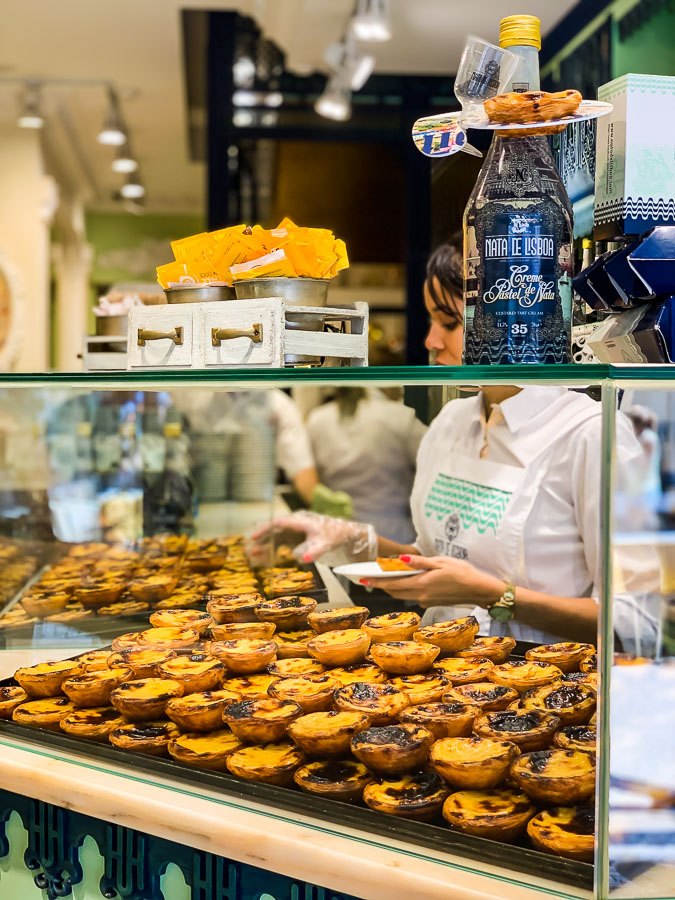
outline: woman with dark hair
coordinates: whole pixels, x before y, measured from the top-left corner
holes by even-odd
[[[463,260],[461,246],[461,236],[454,235],[448,242],[439,246],[430,256],[427,266],[427,275],[424,287],[424,302],[430,317],[430,326],[425,342],[426,348],[435,354],[435,363],[441,365],[460,365],[462,360],[463,330]]]

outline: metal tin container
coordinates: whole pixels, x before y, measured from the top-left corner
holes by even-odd
[[[106,336],[119,337],[127,335],[128,320],[128,315],[95,316],[95,332],[96,336]]]
[[[185,288],[169,288],[164,291],[168,304],[213,302],[235,300],[235,294],[234,288],[224,285],[202,285],[204,286]]]
[[[235,282],[234,287],[237,299],[241,300],[258,299],[273,297],[281,297],[289,305],[318,307],[327,305],[327,295],[330,279],[319,279],[300,277],[289,277],[263,278],[253,278]]]

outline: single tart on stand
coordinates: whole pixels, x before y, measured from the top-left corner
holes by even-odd
[[[239,701],[227,706],[223,713],[223,720],[240,741],[254,744],[273,743],[283,740],[286,734],[287,726],[302,715],[302,709],[296,702],[269,697],[265,699]]]
[[[174,680],[155,678],[150,678],[137,681],[125,682],[113,690],[110,696],[111,704],[131,722],[156,720],[164,716],[166,704],[172,698],[182,696],[184,691],[182,683]]]
[[[36,699],[58,696],[62,691],[62,685],[65,680],[81,673],[82,669],[80,663],[76,660],[57,661],[41,663],[31,667],[21,667],[15,673],[14,678],[28,695],[30,697]]]
[[[493,664],[500,664],[506,661],[509,657],[515,646],[516,642],[514,638],[506,636],[478,636],[474,640],[468,647],[462,650],[456,651],[456,656],[463,658],[479,657],[491,660]]]
[[[209,591],[206,607],[207,612],[217,624],[252,623],[257,621],[256,612],[259,605],[264,601],[264,597],[258,592],[235,594],[225,591]]]
[[[397,676],[391,679],[390,684],[407,694],[411,704],[415,705],[438,702],[443,694],[450,686],[450,681],[443,675],[433,670],[422,674]]]
[[[276,659],[277,651],[277,646],[275,642],[248,638],[242,638],[234,640],[211,642],[209,649],[211,654],[224,662],[229,672],[245,675],[264,672],[269,664]]]
[[[310,597],[294,595],[278,597],[272,600],[265,601],[256,608],[256,615],[262,621],[274,622],[278,631],[299,629],[306,626],[308,615],[317,607],[317,601]]]
[[[540,812],[527,823],[527,835],[537,849],[570,859],[588,862],[592,862],[594,857],[594,845],[595,819],[594,808],[585,808],[554,807]]]
[[[514,660],[492,667],[486,678],[493,683],[513,688],[520,693],[553,681],[560,677],[562,673],[560,669],[553,665],[543,662],[524,660]]]
[[[536,814],[536,809],[524,793],[510,789],[503,788],[489,792],[475,791],[461,791],[450,795],[445,802],[443,808],[443,816],[450,825],[465,833],[509,843],[516,840],[525,829],[527,822]]]
[[[283,786],[292,783],[294,772],[305,762],[305,758],[301,751],[291,742],[281,742],[255,746],[248,746],[236,751],[227,758],[226,764],[231,774],[249,780]]]
[[[168,752],[168,746],[171,740],[179,737],[180,731],[174,723],[161,720],[125,724],[111,731],[109,735],[109,742],[119,749],[129,750],[155,756],[166,756]]]
[[[435,773],[427,771],[402,775],[397,778],[376,779],[366,786],[363,792],[363,801],[372,809],[387,814],[419,821],[429,822],[438,818],[449,791],[441,778]]]
[[[434,735],[429,729],[413,724],[402,724],[364,729],[351,739],[351,749],[354,756],[371,770],[388,775],[401,773],[421,768],[428,758],[430,748],[434,740]]]
[[[409,696],[392,685],[356,682],[349,685],[344,686],[335,691],[334,698],[336,706],[343,710],[359,712],[368,716],[373,725],[384,725],[395,724],[400,714],[410,703]]]
[[[379,642],[372,645],[371,655],[376,664],[389,674],[398,675],[420,674],[427,671],[436,659],[440,652],[440,648],[433,644],[424,643],[413,640],[411,641],[393,641]]]
[[[271,696],[281,700],[292,700],[301,707],[303,713],[309,713],[329,710],[332,706],[334,693],[340,685],[335,679],[331,678],[329,674],[310,674],[306,675],[279,679],[269,686],[268,692]]]
[[[438,646],[443,654],[450,654],[466,648],[472,644],[479,630],[479,624],[475,616],[472,615],[456,619],[424,626],[415,633],[415,640],[434,644]]]
[[[487,790],[497,787],[506,777],[512,762],[518,754],[518,748],[513,742],[506,740],[494,740],[476,737],[448,738],[436,741],[431,750],[430,764],[449,784],[456,788],[479,790]]]
[[[352,737],[370,726],[370,719],[363,713],[331,710],[306,714],[290,723],[287,730],[289,736],[307,756],[337,758],[349,756],[350,751],[350,742]]]
[[[374,777],[363,764],[351,759],[334,760],[334,759],[310,762],[295,771],[294,778],[295,783],[304,791],[326,798],[340,800],[344,802],[357,802],[361,800],[365,787],[372,782]]]
[[[307,621],[313,631],[319,634],[335,630],[359,629],[370,615],[370,611],[366,607],[352,606],[324,610],[316,609],[308,615]]]
[[[447,657],[436,661],[434,669],[447,677],[454,686],[464,684],[484,682],[495,664],[487,657],[471,657],[467,658],[453,657]]]
[[[560,642],[552,644],[543,645],[527,650],[525,656],[527,660],[542,662],[554,665],[564,673],[578,671],[581,661],[590,654],[595,653],[595,648],[592,644],[571,642]]]
[[[464,737],[472,734],[474,720],[482,714],[477,706],[458,702],[433,702],[408,707],[401,713],[400,718],[401,723],[409,723],[425,727],[433,733],[435,740],[439,740],[447,737]]]
[[[469,703],[475,705],[484,713],[504,710],[520,698],[518,692],[512,688],[500,685],[496,685],[491,682],[481,682],[456,686],[446,691],[442,697],[442,702],[456,702]]]
[[[585,801],[593,794],[595,787],[595,760],[592,754],[577,750],[550,749],[521,754],[513,763],[510,770],[510,776],[513,782],[535,802],[544,805],[558,805],[573,806]]]
[[[60,728],[67,734],[92,740],[107,742],[111,732],[125,724],[125,719],[118,711],[108,705],[94,708],[76,709],[60,721]]]
[[[560,719],[555,715],[536,710],[507,710],[507,711],[488,713],[475,721],[474,730],[477,735],[494,739],[511,741],[518,746],[521,752],[546,749],[550,746],[554,733],[560,728]]]
[[[324,666],[333,667],[351,665],[363,662],[370,646],[370,637],[361,629],[347,629],[324,632],[312,638],[307,645],[310,655],[321,662]]]
[[[210,770],[221,771],[227,771],[226,760],[231,754],[243,747],[242,743],[228,728],[208,733],[186,733],[171,739],[167,748],[171,757],[186,765]]]
[[[563,726],[584,724],[588,722],[596,707],[596,691],[586,685],[564,684],[560,682],[555,682],[529,691],[521,697],[520,708],[527,710],[534,709],[555,714],[559,718]]]
[[[223,715],[224,710],[232,703],[238,702],[241,698],[240,693],[223,689],[192,693],[181,697],[172,698],[168,701],[165,708],[165,715],[178,726],[182,732],[210,732],[222,729]]]
[[[389,613],[367,619],[362,626],[363,630],[367,633],[373,644],[390,641],[410,641],[420,625],[420,616],[411,611]]]

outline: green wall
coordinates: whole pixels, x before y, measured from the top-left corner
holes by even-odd
[[[617,23],[613,23],[612,60],[613,78],[629,73],[661,75],[675,75],[675,13],[666,7],[635,31],[623,43],[619,40]]]

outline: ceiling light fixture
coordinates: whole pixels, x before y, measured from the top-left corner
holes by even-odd
[[[351,91],[339,74],[332,74],[328,80],[323,93],[316,102],[314,108],[319,115],[335,121],[345,121],[351,117]]]
[[[122,174],[128,174],[136,171],[138,167],[138,163],[132,154],[128,142],[118,148],[115,158],[111,165],[113,171]]]
[[[373,55],[360,53],[352,35],[348,34],[341,42],[329,45],[324,54],[324,59],[333,71],[339,75],[350,87],[354,91],[360,91],[374,70],[376,60]]]
[[[42,111],[40,85],[38,82],[27,82],[25,88],[22,100],[21,109],[17,122],[19,127],[30,129],[41,129],[44,124],[44,117]]]
[[[133,175],[129,175],[126,181],[120,189],[121,196],[126,200],[137,200],[141,198],[145,195],[145,189],[141,182],[137,174]]]
[[[234,84],[237,88],[251,88],[255,80],[256,70],[255,64],[252,58],[246,55],[241,55],[234,62],[232,68]]]
[[[102,130],[98,135],[97,139],[99,143],[110,146],[120,146],[124,144],[127,139],[127,133],[122,118],[117,95],[111,87],[108,87],[108,94],[109,104]]]
[[[389,0],[358,0],[350,21],[350,29],[355,38],[362,42],[375,43],[390,41],[393,35],[391,24]]]

